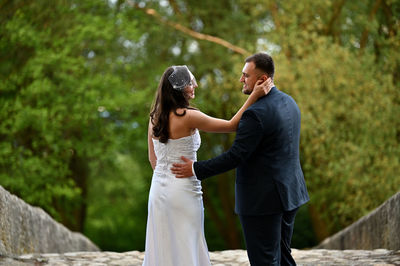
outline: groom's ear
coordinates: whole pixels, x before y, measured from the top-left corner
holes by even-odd
[[[259,80],[262,80],[263,82],[268,79],[268,76],[265,74],[261,75],[259,78]]]

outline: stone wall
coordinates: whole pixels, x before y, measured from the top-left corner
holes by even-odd
[[[400,191],[376,209],[353,224],[332,236],[326,239],[315,248],[322,249],[337,249],[341,250],[348,249],[360,249],[369,250],[381,248],[392,250],[400,250]]]
[[[0,186],[0,255],[9,255],[13,256],[28,253],[60,253],[76,251],[97,251],[100,249],[82,234],[69,231],[65,226],[55,221],[45,212],[39,208],[30,206],[22,200],[11,194]]]

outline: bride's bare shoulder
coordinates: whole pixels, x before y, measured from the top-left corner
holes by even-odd
[[[199,113],[200,111],[196,109],[190,108],[180,108],[176,109],[177,110],[171,112],[171,115],[182,117],[187,115],[191,116],[190,115]]]

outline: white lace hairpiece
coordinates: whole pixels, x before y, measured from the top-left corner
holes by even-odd
[[[169,82],[170,82],[174,89],[179,90],[183,90],[186,86],[191,85],[197,85],[194,75],[192,74],[186,65],[181,65],[183,66],[171,66],[174,70],[172,74],[168,77]]]

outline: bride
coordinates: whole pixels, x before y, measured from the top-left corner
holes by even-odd
[[[253,92],[240,109],[230,120],[225,120],[211,117],[190,106],[189,101],[195,97],[196,79],[186,66],[173,66],[166,69],[160,81],[153,106],[151,111],[148,132],[148,142],[149,160],[153,169],[153,176],[149,195],[145,250],[145,256],[143,265],[154,266],[160,265],[165,266],[198,266],[211,265],[204,233],[204,212],[201,182],[194,177],[182,179],[175,178],[170,170],[172,163],[180,162],[180,157],[184,156],[192,160],[196,160],[196,154],[201,142],[198,130],[221,133],[232,132],[236,130],[240,119],[244,111],[259,98],[265,95],[270,91],[272,84],[271,80],[257,82]]]

